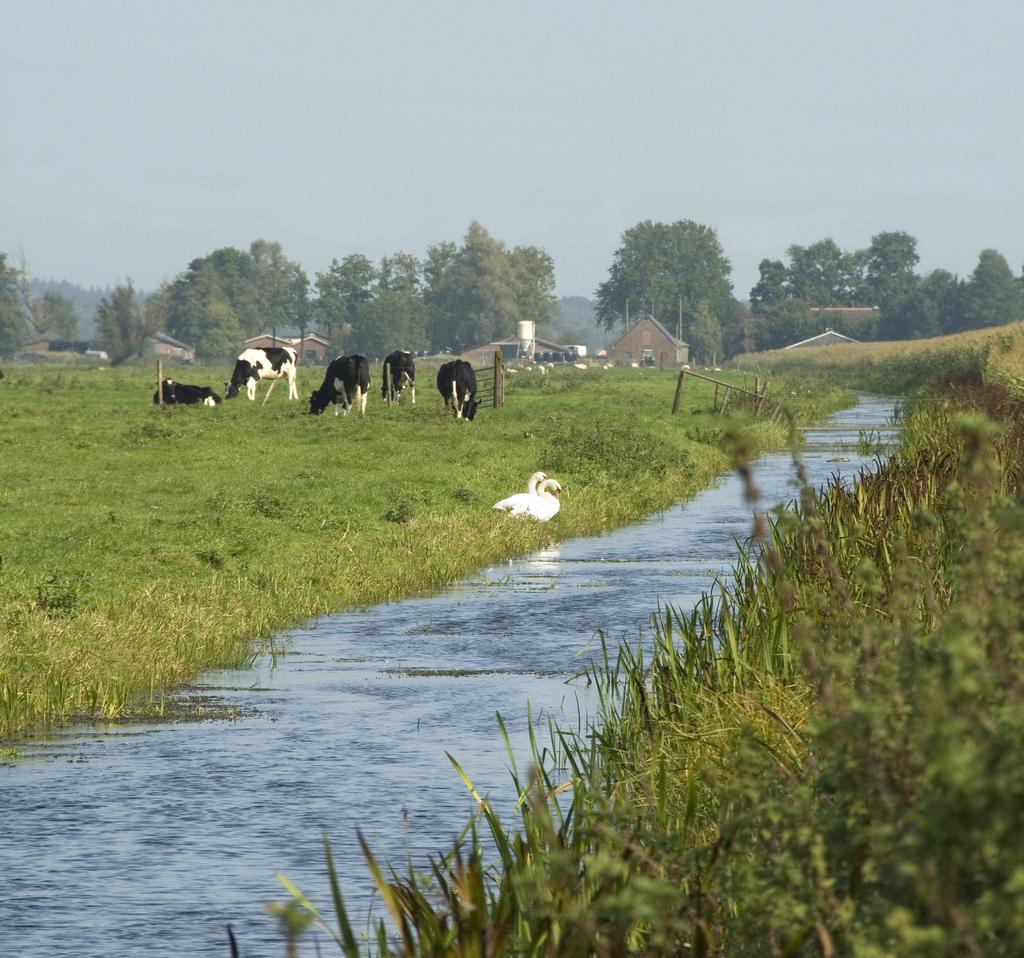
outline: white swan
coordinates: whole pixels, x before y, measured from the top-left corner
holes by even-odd
[[[527,509],[533,498],[537,496],[537,485],[548,478],[546,472],[538,471],[531,475],[528,481],[526,493],[519,493],[496,502],[493,508],[510,511],[515,514]]]
[[[548,521],[556,515],[560,508],[561,487],[557,480],[545,478],[540,483],[535,492],[531,494],[519,494],[496,503],[494,508],[500,509],[516,516],[528,516],[539,521]]]

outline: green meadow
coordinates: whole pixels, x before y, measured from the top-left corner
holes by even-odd
[[[434,370],[422,369],[418,404],[383,405],[376,370],[366,417],[308,416],[308,398],[323,370],[301,369],[299,403],[278,387],[266,405],[240,398],[215,407],[154,407],[155,373],[143,368],[8,367],[0,389],[0,735],[10,741],[36,727],[73,718],[122,718],[159,713],[171,691],[205,668],[243,665],[279,630],[332,611],[432,590],[484,566],[557,540],[613,528],[692,495],[730,465],[723,439],[741,423],[754,449],[787,442],[785,417],[753,421],[749,412],[732,408],[728,418],[711,413],[714,386],[688,379],[679,415],[670,415],[676,374],[657,370],[561,370],[508,376],[504,409],[483,408],[473,423],[453,421],[433,387]],[[538,468],[562,481],[562,511],[548,525],[512,519],[491,510],[495,500],[525,488],[526,478]],[[795,419],[820,417],[850,400],[847,394],[804,379],[775,389]],[[182,381],[220,387],[229,371],[196,368],[180,374]]]

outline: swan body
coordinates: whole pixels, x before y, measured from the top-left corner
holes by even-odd
[[[527,516],[542,521],[548,521],[559,512],[561,487],[557,480],[551,479],[541,472],[532,475],[528,484],[528,492],[514,495],[495,503],[494,508],[516,516]]]
[[[542,471],[537,471],[531,475],[528,481],[526,493],[519,493],[498,501],[494,506],[494,509],[507,510],[517,514],[528,507],[531,499],[537,495],[538,485],[549,477]]]

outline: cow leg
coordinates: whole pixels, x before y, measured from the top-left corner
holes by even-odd
[[[246,384],[247,396],[250,401],[254,401],[256,394],[257,380],[250,379]]]
[[[268,388],[263,401],[261,405],[265,405],[269,398],[273,389],[276,384],[277,380],[270,380],[269,383]]]
[[[351,404],[349,398],[344,382],[336,379],[335,384],[336,391],[340,392],[343,402],[344,416],[348,416],[349,409]]]
[[[357,399],[360,409],[360,414],[362,417],[365,413],[365,409],[368,395],[368,390],[363,390],[359,387],[357,387]]]
[[[289,385],[289,400],[293,399],[298,400],[299,396],[298,395],[296,377],[296,373],[293,368],[288,377]]]
[[[412,404],[416,405],[416,396],[415,385],[414,381],[410,380],[409,382],[411,393],[411,398]]]
[[[461,418],[461,408],[458,401],[457,385],[453,380],[451,390],[451,399],[450,403],[451,407],[455,413],[457,418]]]

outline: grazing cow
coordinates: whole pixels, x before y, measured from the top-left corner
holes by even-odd
[[[478,405],[476,399],[477,386],[475,374],[470,363],[463,360],[454,360],[443,364],[439,369],[437,377],[437,386],[446,404],[452,408],[457,418],[464,418],[471,421],[475,415]]]
[[[166,379],[162,381],[163,393],[163,401],[165,405],[184,404],[199,404],[212,407],[218,405],[222,399],[209,387],[184,384],[176,382],[170,379]],[[160,403],[160,391],[156,390],[153,396],[153,403]]]
[[[247,348],[239,355],[233,371],[231,381],[227,385],[226,399],[236,398],[242,385],[246,387],[248,399],[255,400],[257,383],[263,378],[270,381],[263,403],[267,401],[278,379],[287,378],[289,385],[289,399],[298,399],[298,392],[296,384],[296,367],[297,357],[296,350],[290,347]]]
[[[411,352],[396,350],[386,357],[383,364],[381,394],[383,399],[387,399],[388,370],[390,370],[391,394],[391,402],[397,402],[405,386],[409,386],[411,393],[412,403],[415,404],[415,364]]]
[[[322,385],[310,395],[310,414],[319,415],[329,403],[334,405],[334,414],[338,415],[338,402],[341,401],[346,417],[352,405],[358,406],[360,415],[364,415],[370,381],[368,360],[364,355],[338,356],[329,364]]]

